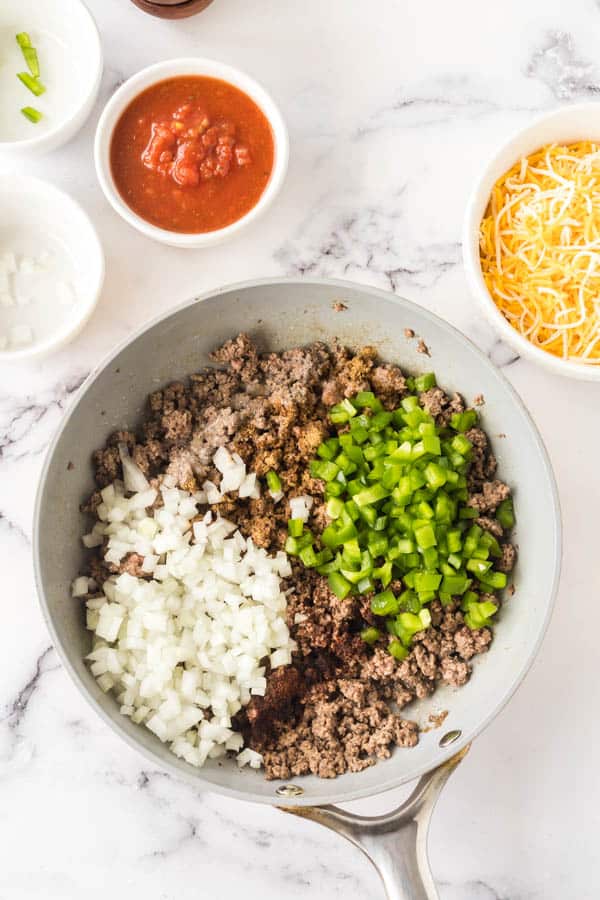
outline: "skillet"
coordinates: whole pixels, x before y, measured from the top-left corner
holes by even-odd
[[[226,287],[192,300],[145,326],[104,361],[80,389],[48,451],[37,495],[34,526],[34,559],[38,591],[46,621],[62,661],[78,688],[110,727],[157,766],[206,789],[248,801],[272,804],[331,827],[363,849],[378,869],[390,900],[434,900],[438,896],[427,862],[427,827],[439,791],[478,733],[490,723],[514,693],[532,663],[549,622],[559,578],[561,547],[560,511],[553,473],[542,440],[524,405],[506,379],[481,352],[451,325],[411,302],[379,290],[341,281],[301,279],[263,279]],[[263,349],[279,350],[317,340],[331,341],[335,337],[355,348],[366,343],[375,345],[381,357],[415,373],[435,370],[440,384],[448,391],[460,391],[470,403],[478,393],[485,396],[481,422],[492,440],[500,477],[513,487],[517,520],[515,536],[520,560],[513,576],[517,593],[504,604],[490,652],[476,660],[471,681],[457,692],[445,686],[406,714],[424,724],[430,714],[449,711],[442,728],[423,733],[417,748],[397,750],[390,758],[357,774],[345,774],[332,781],[303,776],[291,784],[265,780],[261,773],[214,760],[198,771],[173,755],[152,733],[120,715],[115,698],[102,692],[82,660],[91,645],[82,606],[71,599],[69,587],[84,558],[80,539],[86,527],[78,506],[94,489],[90,457],[113,430],[135,427],[143,417],[145,399],[151,391],[209,365],[209,352],[240,331],[248,331]],[[407,802],[389,814],[371,819],[338,810],[335,805],[377,794],[420,778]],[[432,359],[417,351],[417,340],[407,340],[404,329],[412,329],[428,346]],[[335,312],[334,302],[342,301],[347,309]]]

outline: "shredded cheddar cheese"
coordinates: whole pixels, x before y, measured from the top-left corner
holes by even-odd
[[[491,296],[509,323],[535,346],[563,359],[591,365],[600,365],[600,144],[584,141],[565,146],[549,145],[516,163],[495,185],[481,226],[480,249],[482,272]]]

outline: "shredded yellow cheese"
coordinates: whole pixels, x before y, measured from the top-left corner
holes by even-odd
[[[481,225],[480,252],[483,276],[493,299],[509,323],[535,346],[563,359],[591,365],[600,365],[600,145],[586,140],[566,146],[549,145],[516,163],[495,185]]]

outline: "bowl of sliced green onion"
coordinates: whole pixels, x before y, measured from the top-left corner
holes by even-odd
[[[41,3],[37,0],[3,0],[0,8],[0,155],[15,153],[41,153],[55,149],[71,139],[86,120],[96,100],[102,72],[102,53],[99,35],[93,18],[81,0],[61,0],[61,4]]]

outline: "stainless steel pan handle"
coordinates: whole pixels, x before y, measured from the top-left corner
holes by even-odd
[[[310,819],[335,831],[350,841],[366,855],[376,868],[383,882],[388,900],[438,900],[438,895],[429,866],[427,847],[428,829],[435,804],[447,780],[469,750],[469,746],[446,762],[422,777],[409,797],[402,805],[388,814],[372,817],[360,816],[345,811],[334,806],[281,808],[286,812]]]

